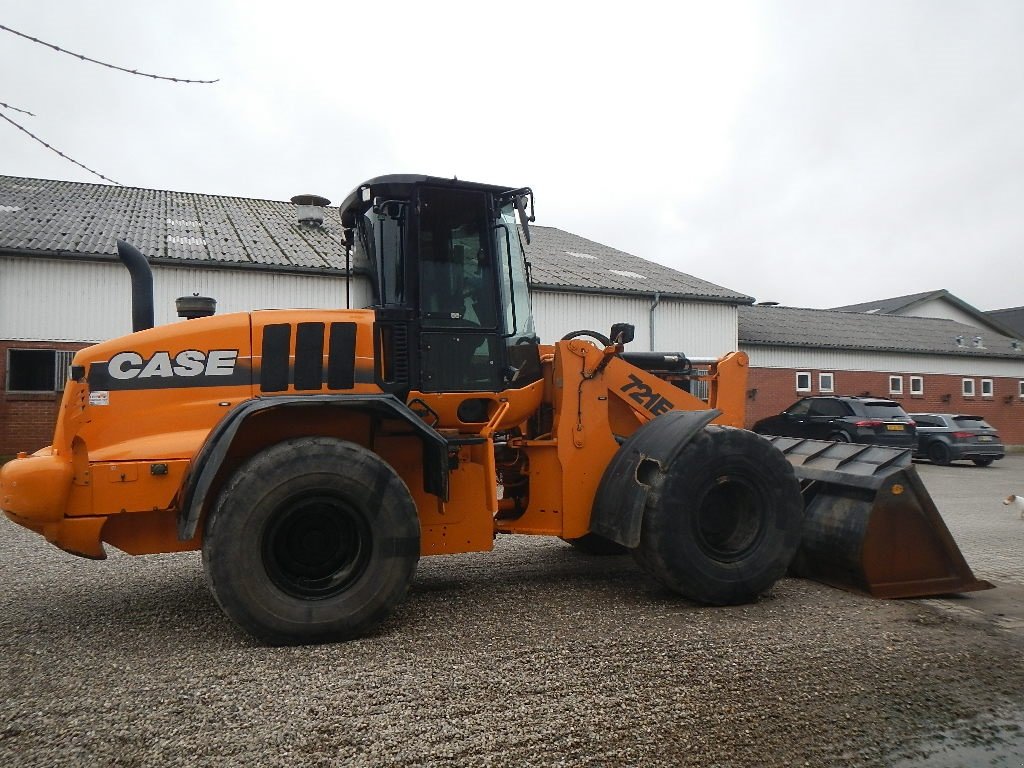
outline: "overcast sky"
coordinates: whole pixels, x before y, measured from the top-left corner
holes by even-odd
[[[798,306],[827,307],[944,288],[981,310],[1024,305],[1024,1],[914,2],[634,3],[258,2],[0,2],[0,23],[78,53],[145,72],[220,81],[213,85],[183,85],[138,78],[89,64],[0,31],[0,101],[36,114],[0,111],[80,162],[127,186],[284,200],[309,191],[338,202],[365,178],[388,173],[421,173],[535,188],[539,223],[567,230],[766,301]],[[98,181],[0,120],[0,174],[79,181]]]

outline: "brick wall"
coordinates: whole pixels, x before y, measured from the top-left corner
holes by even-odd
[[[32,452],[51,443],[57,414],[59,409],[61,393],[7,393],[8,349],[50,349],[75,351],[89,345],[83,343],[0,341],[0,456],[14,454],[20,451]]]
[[[993,394],[990,398],[981,396],[982,377],[974,377],[975,397],[967,397],[962,394],[962,375],[923,374],[923,395],[910,395],[910,374],[898,372],[826,371],[834,374],[834,393],[822,393],[819,389],[819,370],[799,369],[811,373],[811,392],[796,392],[796,369],[750,368],[746,421],[748,427],[759,419],[779,413],[801,397],[814,394],[859,395],[867,394],[898,401],[907,412],[965,413],[982,416],[998,430],[1004,442],[1009,445],[1024,445],[1024,400],[1019,395],[1020,378],[992,378]],[[903,376],[903,395],[890,395],[889,376]]]

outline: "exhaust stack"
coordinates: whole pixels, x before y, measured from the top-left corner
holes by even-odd
[[[154,326],[154,309],[152,272],[147,259],[138,249],[125,241],[118,239],[117,244],[118,256],[125,265],[130,273],[132,286],[132,312],[133,332],[150,329]]]

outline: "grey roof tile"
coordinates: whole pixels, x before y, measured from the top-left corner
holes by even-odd
[[[324,227],[312,228],[297,224],[293,203],[84,183],[0,176],[0,250],[34,252],[65,257],[115,258],[117,238],[127,239],[154,262],[214,263],[239,267],[259,265],[284,270],[315,271],[344,271],[346,267],[337,208],[327,208]],[[526,247],[535,287],[556,290],[654,294],[742,304],[752,302],[753,298],[556,228],[533,226],[533,243]]]
[[[1014,338],[980,330],[976,327],[945,319],[773,306],[740,306],[738,314],[738,336],[741,345],[759,345],[906,353],[966,355],[972,356],[1010,358],[1024,361],[1024,349],[1014,349]],[[974,347],[973,340],[980,335],[982,347]]]
[[[594,291],[637,292],[649,295],[659,292],[665,295],[737,303],[752,303],[750,297],[664,266],[559,229],[531,225],[532,243],[526,247],[527,258],[531,261],[533,282],[536,287],[557,290],[590,290]]]
[[[881,299],[833,308],[834,310],[841,311],[881,314],[891,314],[896,313],[900,310],[927,299],[934,298],[949,294],[944,290],[935,290],[908,295]]]
[[[341,231],[336,209],[326,209],[325,226],[313,232],[295,221],[293,203],[105,185],[0,176],[0,249],[74,258],[116,258],[116,239],[127,239],[154,262],[214,262],[234,266],[262,265],[287,270],[317,271],[345,269],[341,254]]]
[[[1024,306],[997,310],[988,311],[985,314],[994,320],[1013,330],[1024,339]]]

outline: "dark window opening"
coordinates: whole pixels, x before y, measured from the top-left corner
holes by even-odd
[[[68,378],[68,368],[74,353],[69,351],[61,351],[50,349],[9,349],[7,359],[7,372],[6,391],[11,392],[53,392],[62,390]]]
[[[496,328],[497,320],[493,261],[489,252],[491,236],[484,196],[478,193],[448,190],[423,190],[419,211],[420,309],[424,323],[432,326]]]

